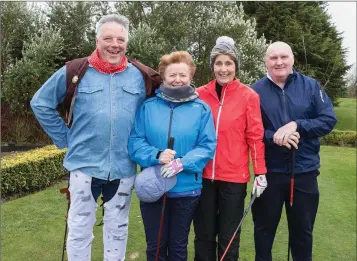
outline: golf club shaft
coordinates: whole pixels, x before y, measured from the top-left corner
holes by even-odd
[[[158,236],[157,244],[156,255],[156,259],[154,260],[158,261],[159,260],[160,244],[161,242],[162,228],[164,217],[164,213],[166,202],[167,195],[165,192],[162,205],[162,210],[160,220],[160,224]]]
[[[290,238],[289,236],[288,245],[288,254],[287,261],[290,261]]]
[[[157,243],[156,256],[155,260],[158,261],[159,259],[159,255],[161,242],[162,228],[164,219],[164,215],[165,207],[166,203],[167,193],[164,193],[164,197],[163,199],[161,215],[160,220],[159,230]],[[168,146],[169,149],[173,150],[174,143],[174,139],[173,137],[169,137]]]
[[[249,204],[248,205],[246,209],[243,214],[243,216],[234,233],[231,239],[224,252],[224,253],[221,258],[220,261],[223,261],[226,254],[227,253],[230,246],[238,231],[241,226],[241,225],[243,221],[247,215],[253,203],[256,198],[256,192],[252,197]]]
[[[65,222],[67,223],[65,224],[64,239],[62,252],[62,256],[61,260],[64,261],[64,257],[66,248],[66,244],[67,232],[68,227],[67,218],[68,218],[67,216]],[[68,216],[68,213],[70,204],[68,201],[67,214]]]
[[[290,189],[290,206],[294,205],[293,204],[294,188],[294,183],[295,169],[295,165],[296,151],[294,147],[292,147],[292,161],[291,172]]]
[[[292,149],[292,159],[291,172],[290,189],[290,207],[292,207],[293,203],[294,189],[294,185],[295,167],[296,154],[296,150],[293,146]],[[288,255],[287,260],[290,261],[290,230],[288,230]]]

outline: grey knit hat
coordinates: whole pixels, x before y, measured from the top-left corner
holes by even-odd
[[[221,36],[216,39],[216,44],[213,48],[210,55],[210,68],[213,73],[213,67],[215,58],[220,54],[223,54],[231,56],[234,59],[236,67],[236,73],[239,69],[240,63],[240,55],[238,50],[235,46],[235,42],[231,37],[225,36]]]

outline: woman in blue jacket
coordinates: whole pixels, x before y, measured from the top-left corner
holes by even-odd
[[[128,145],[131,159],[136,162],[143,168],[161,165],[160,173],[162,177],[169,179],[176,176],[177,181],[175,186],[168,191],[166,195],[153,202],[139,201],[145,230],[147,246],[146,252],[148,261],[155,260],[157,245],[161,246],[158,254],[160,260],[182,261],[187,259],[187,248],[190,226],[198,203],[202,185],[202,170],[213,157],[216,143],[213,119],[210,108],[206,103],[199,99],[194,87],[191,83],[195,71],[195,67],[191,55],[184,51],[177,51],[160,58],[159,73],[164,81],[158,90],[156,96],[145,101],[138,111]],[[160,230],[160,219],[164,197],[166,201],[164,211],[164,221]],[[168,148],[168,142],[172,137],[174,141],[172,149]],[[158,245],[158,235],[161,230],[161,239]]]

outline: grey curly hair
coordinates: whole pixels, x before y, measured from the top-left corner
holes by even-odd
[[[102,25],[108,22],[115,22],[123,26],[127,31],[129,34],[129,22],[128,18],[122,15],[113,14],[109,14],[109,15],[102,16],[96,25],[96,35],[98,38]]]

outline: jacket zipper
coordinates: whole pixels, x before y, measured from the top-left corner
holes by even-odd
[[[285,85],[286,87],[291,80],[292,80],[292,76],[289,76],[287,80],[284,85],[284,88],[282,88],[283,105],[284,115],[285,123],[283,124],[287,124],[288,123],[287,106],[285,91]],[[289,168],[291,167],[287,166],[287,170],[291,169]]]
[[[172,108],[170,108],[170,119],[169,123],[168,136],[168,143],[166,144],[169,144],[170,139],[171,135],[171,131],[172,123],[173,113],[174,107]]]
[[[287,124],[288,122],[287,110],[286,97],[285,92],[285,88],[292,80],[294,76],[295,75],[289,75],[285,83],[283,88],[282,88],[275,83],[272,79],[270,79],[276,87],[277,88],[282,90],[283,105],[284,117],[285,123],[283,124]],[[288,166],[287,169],[290,169]]]
[[[169,122],[168,137],[168,145],[170,140],[171,135],[172,121],[173,117],[173,113],[174,109],[182,105],[182,103],[177,105],[176,105],[173,107],[171,108],[170,106],[170,118]]]
[[[226,95],[227,86],[224,90],[223,96],[222,98],[222,102],[219,101],[219,107],[217,119],[216,130],[216,138],[218,144],[218,136],[219,124],[220,118],[222,107],[224,103],[225,93]],[[212,180],[210,181],[214,182],[215,173],[216,157],[216,149],[213,157],[212,172]]]
[[[286,98],[284,89],[282,89],[283,103],[284,114],[285,124],[287,124],[288,120],[287,113]]]

